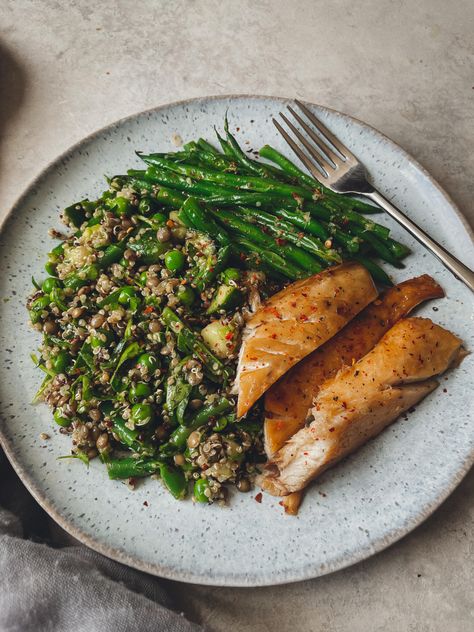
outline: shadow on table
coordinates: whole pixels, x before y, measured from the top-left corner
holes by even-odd
[[[25,72],[15,54],[11,51],[0,41],[0,94],[2,95],[0,99],[0,183],[2,180],[2,145],[8,132],[8,128],[17,116],[25,98],[27,83],[27,77]]]

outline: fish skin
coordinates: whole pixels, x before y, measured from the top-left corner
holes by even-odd
[[[266,453],[269,458],[279,450],[290,437],[303,427],[310,407],[323,382],[338,371],[345,364],[351,364],[354,360],[358,360],[371,350],[388,330],[400,319],[404,317],[423,301],[444,297],[443,289],[427,274],[405,281],[387,290],[377,299],[363,310],[329,341],[311,353],[278,380],[265,394],[265,417],[264,428]]]
[[[358,263],[349,262],[322,272],[292,284],[270,298],[248,321],[243,333],[235,385],[238,393],[237,416],[242,417],[273,383],[301,359],[335,335],[350,320],[377,297],[377,291],[369,272]]]
[[[462,341],[450,332],[428,319],[420,318],[407,318],[396,323],[384,336],[374,349],[353,365],[343,367],[338,373],[323,384],[315,400],[310,414],[313,421],[306,427],[298,431],[276,454],[270,463],[266,474],[260,478],[259,482],[263,489],[277,496],[283,496],[303,489],[311,480],[378,434],[402,413],[417,403],[437,387],[438,382],[434,378],[456,362],[462,353]]]

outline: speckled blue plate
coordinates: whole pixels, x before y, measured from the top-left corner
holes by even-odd
[[[96,459],[87,470],[81,462],[56,459],[69,451],[69,439],[58,433],[47,406],[30,404],[41,378],[29,357],[39,342],[37,334],[29,328],[24,304],[31,287],[31,274],[41,279],[45,255],[52,245],[46,231],[57,222],[59,209],[86,196],[93,197],[104,188],[103,174],[113,174],[139,163],[133,150],[173,150],[173,136],[179,134],[184,141],[202,136],[212,139],[213,124],[221,125],[227,108],[232,125],[241,128],[237,135],[245,148],[258,148],[268,141],[287,152],[270,120],[286,103],[278,98],[237,96],[199,99],[165,106],[122,120],[85,139],[51,164],[20,198],[3,227],[1,253],[1,410],[0,437],[9,459],[35,498],[63,528],[93,549],[133,567],[171,579],[213,585],[242,586],[270,585],[312,578],[358,562],[400,539],[433,512],[461,480],[473,462],[474,426],[471,421],[474,355],[440,381],[442,386],[406,418],[398,421],[372,442],[320,478],[310,489],[298,517],[284,516],[277,499],[264,494],[261,505],[254,500],[255,493],[232,495],[228,508],[174,501],[157,481],[147,480],[132,493],[124,484],[108,480],[104,467]],[[382,134],[362,123],[337,112],[313,106],[330,128],[366,163],[378,187],[446,247],[474,267],[473,249],[469,230],[452,201],[422,167]],[[440,263],[382,215],[396,236],[412,247],[415,254],[407,258],[407,268],[396,273],[396,281],[427,272],[434,276],[445,289],[448,297],[425,306],[418,311],[452,330],[464,340],[468,349],[473,349],[473,295],[441,267]],[[52,438],[43,442],[39,436],[45,430]]]

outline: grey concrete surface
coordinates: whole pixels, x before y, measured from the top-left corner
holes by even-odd
[[[58,154],[90,132],[118,118],[146,108],[187,97],[229,93],[253,93],[295,96],[345,111],[377,127],[413,154],[440,182],[474,223],[474,151],[474,6],[471,0],[379,0],[322,2],[318,0],[200,0],[105,0],[101,1],[4,0],[0,4],[0,211],[2,216],[31,179]],[[313,581],[274,588],[247,590],[208,588],[168,582],[187,613],[214,631],[343,632],[466,632],[474,627],[473,574],[474,477],[472,471],[448,501],[422,527],[388,550],[359,565]]]

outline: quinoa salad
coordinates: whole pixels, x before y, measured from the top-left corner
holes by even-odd
[[[158,478],[177,500],[191,494],[197,503],[225,502],[228,485],[247,493],[264,459],[261,402],[257,402],[243,419],[237,419],[235,377],[243,328],[248,318],[262,302],[294,280],[305,278],[346,259],[358,259],[381,284],[391,284],[388,275],[373,261],[376,256],[396,265],[409,250],[388,237],[388,230],[362,215],[375,209],[351,198],[336,199],[268,145],[259,152],[277,165],[266,165],[243,152],[225,123],[226,139],[219,137],[222,153],[202,138],[171,154],[140,155],[148,168],[108,178],[108,187],[96,201],[85,199],[66,208],[60,216],[68,231],[49,231],[60,242],[48,254],[45,280],[36,281],[27,302],[32,327],[42,334],[42,343],[32,361],[46,374],[34,400],[48,403],[61,433],[71,438],[71,452],[66,456],[86,462],[98,457],[104,464],[111,479],[124,479],[133,487],[139,477]]]

